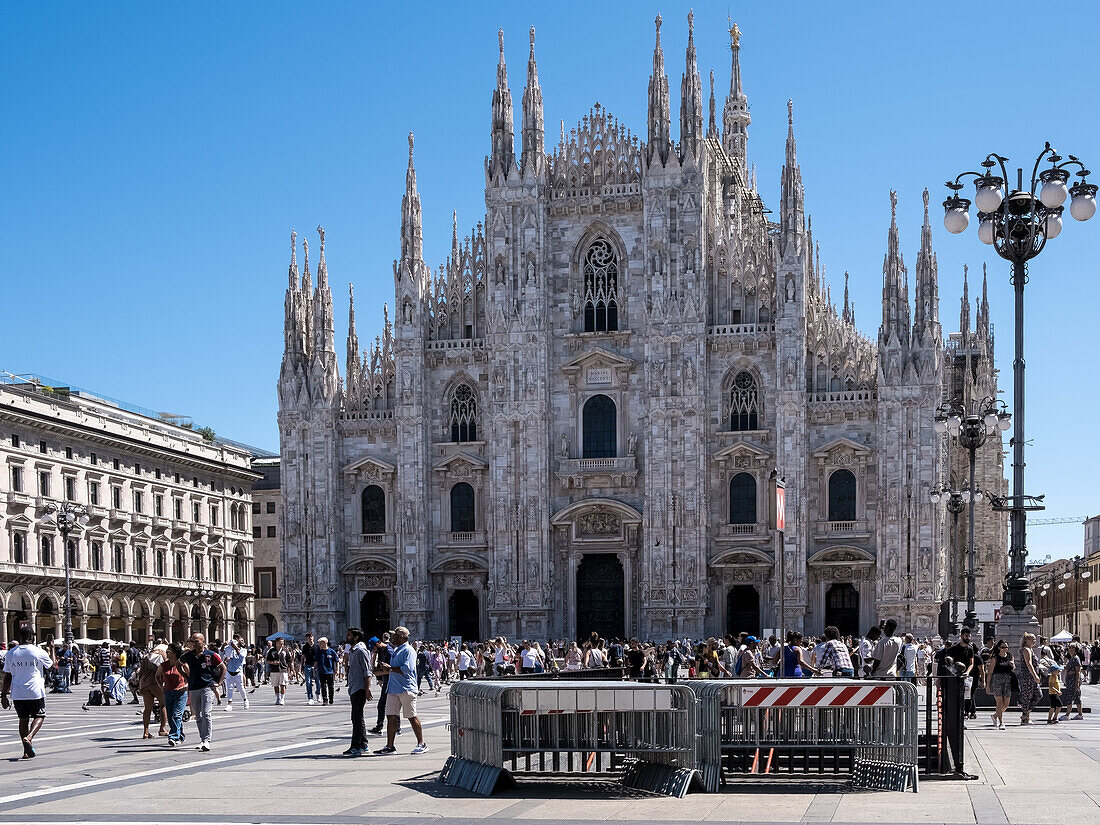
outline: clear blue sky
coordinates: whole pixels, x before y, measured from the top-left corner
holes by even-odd
[[[39,372],[159,410],[186,413],[228,437],[277,449],[275,382],[280,358],[289,230],[325,225],[342,360],[348,280],[357,286],[360,341],[378,333],[383,300],[392,301],[391,263],[397,252],[408,131],[415,131],[428,261],[437,266],[449,250],[452,208],[465,232],[483,213],[483,158],[487,151],[499,27],[503,27],[517,122],[526,66],[528,26],[535,25],[549,145],[556,143],[559,119],[570,129],[597,99],[643,137],[655,13],[659,10],[676,121],[689,6],[670,3],[254,3],[9,4],[5,9],[0,66],[5,115],[0,223],[8,237],[0,368]],[[919,241],[922,188],[942,202],[942,182],[994,150],[1029,165],[1046,140],[1100,167],[1094,49],[1076,33],[1097,31],[1100,15],[1095,4],[1020,3],[943,5],[874,3],[729,5],[743,32],[742,74],[752,110],[749,149],[766,202],[776,205],[789,96],[794,99],[799,154],[814,231],[836,296],[849,269],[859,326],[872,336],[878,328],[890,187],[898,190],[903,252],[911,269]],[[1046,492],[1051,516],[1100,512],[1091,473],[1100,463],[1100,438],[1086,428],[1097,406],[1099,218],[1087,225],[1071,222],[1031,268],[1028,308],[1030,492]],[[1012,313],[1007,269],[974,234],[947,236],[937,205],[934,223],[945,331],[956,329],[963,262],[975,273],[988,261],[1001,384],[1011,398]],[[729,83],[727,3],[694,3],[700,71],[715,67],[719,106]],[[1030,530],[1031,556],[1080,552],[1082,529],[1074,525]]]

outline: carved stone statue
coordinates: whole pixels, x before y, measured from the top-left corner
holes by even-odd
[[[571,294],[571,301],[572,311],[574,315],[578,314],[580,310],[580,295],[578,289],[574,287]]]
[[[535,265],[534,260],[529,258],[527,264],[525,275],[525,283],[532,284],[535,282]]]
[[[637,456],[637,447],[638,439],[636,433],[631,433],[628,438],[628,453],[633,456]]]
[[[404,317],[405,323],[410,324],[413,322],[413,308],[411,302],[407,301],[403,304]]]
[[[569,447],[566,433],[562,432],[560,437],[559,446],[559,456],[564,459],[568,457]]]
[[[793,302],[795,299],[795,286],[793,278],[788,278],[786,284],[786,298],[787,302]]]

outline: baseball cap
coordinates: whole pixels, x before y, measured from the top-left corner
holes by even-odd
[[[375,636],[373,636],[369,639],[368,644],[372,646],[378,644],[380,641],[379,637]]]
[[[408,629],[403,626],[399,626],[394,629],[395,633],[401,634],[407,636],[411,635]]]
[[[749,635],[745,640],[747,644],[754,644],[758,643],[758,639],[754,636]]]

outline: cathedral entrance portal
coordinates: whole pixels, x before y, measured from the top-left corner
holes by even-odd
[[[576,610],[578,639],[587,639],[592,632],[598,633],[601,638],[621,638],[625,636],[625,603],[624,592],[625,576],[623,566],[616,554],[611,553],[583,554],[576,576]]]
[[[376,636],[381,637],[383,633],[391,629],[390,602],[387,592],[381,591],[368,591],[362,598],[360,606],[361,625],[365,638]]]
[[[735,636],[743,631],[753,635],[759,636],[761,632],[760,619],[760,603],[759,594],[755,587],[748,585],[738,585],[730,588],[727,594],[726,607],[726,632]]]
[[[833,583],[827,590],[825,600],[825,626],[836,626],[842,636],[850,635],[859,636],[859,594],[852,583]]]
[[[474,642],[481,638],[480,629],[480,606],[478,597],[472,590],[465,589],[453,591],[449,597],[448,604],[449,636],[461,636],[464,642]]]

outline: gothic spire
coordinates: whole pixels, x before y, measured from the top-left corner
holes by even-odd
[[[291,233],[291,259],[289,267],[289,284],[288,289],[292,292],[297,290],[299,274],[296,256],[296,241],[297,233],[292,228]]]
[[[527,72],[527,81],[522,100],[523,110],[522,151],[522,170],[525,174],[529,169],[536,173],[542,166],[545,155],[545,137],[542,92],[539,84],[534,50],[535,38],[535,27],[530,28],[530,51]]]
[[[968,287],[968,267],[964,263],[964,278],[962,295],[960,309],[960,319],[959,328],[965,339],[970,331],[970,311]]]
[[[406,191],[402,201],[401,242],[401,259],[414,265],[423,259],[422,221],[421,204],[417,188],[417,182],[413,156],[414,138],[411,131],[408,136],[409,156],[406,179]]]
[[[897,195],[896,190],[891,190],[891,222],[888,234],[888,248],[884,257],[882,298],[883,306],[882,324],[880,328],[880,343],[885,346],[899,344],[904,348],[909,344],[909,307],[906,283],[908,275],[900,248],[899,234],[896,217]]]
[[[451,256],[452,260],[452,266],[458,267],[460,262],[460,248],[458,235],[457,216],[457,210],[453,210],[452,221],[453,219],[452,244]]]
[[[284,364],[291,362],[298,362],[303,354],[301,324],[304,320],[301,311],[301,296],[299,290],[299,274],[296,256],[296,232],[291,230],[291,259],[289,267],[288,287],[285,298],[284,339]]]
[[[327,265],[325,255],[325,233],[322,227],[318,225],[317,230],[319,238],[318,285],[314,296],[315,354],[326,353],[335,354],[334,333],[333,302],[328,280]]]
[[[497,70],[497,81],[492,100],[492,151],[489,163],[489,177],[492,181],[499,175],[506,178],[514,165],[514,131],[512,99],[508,85],[507,72],[504,53],[504,34],[502,28],[498,31],[499,49],[499,58]]]
[[[709,108],[709,116],[707,134],[709,136],[717,136],[716,117],[715,111],[716,107],[715,99],[714,72],[713,68],[709,72],[710,85]]]
[[[670,104],[668,80],[665,71],[664,60],[660,32],[662,20],[660,13],[655,19],[656,37],[653,59],[653,67],[649,84],[647,163],[652,166],[656,155],[663,167],[667,162],[670,150]]]
[[[314,340],[314,313],[313,296],[314,292],[309,264],[309,249],[308,238],[303,238],[303,250],[304,258],[300,292],[303,318],[302,327],[302,334],[304,345],[303,355],[308,359],[311,354]]]
[[[921,235],[921,244],[916,264],[916,289],[914,307],[913,340],[930,346],[939,341],[942,334],[939,326],[938,307],[938,265],[932,246],[932,237],[929,213],[929,193],[926,188],[923,193],[924,209],[924,219]]]
[[[989,317],[988,286],[986,266],[983,262],[983,271],[982,294],[978,308],[977,323],[977,331],[983,338],[988,338],[989,332]]]
[[[354,303],[353,285],[349,282],[349,312],[346,363],[346,399],[350,408],[354,409],[358,406],[357,402],[359,393],[360,364],[359,347],[356,329]]]
[[[793,101],[788,99],[788,134],[786,144],[785,163],[782,171],[781,188],[781,207],[780,222],[784,247],[803,231],[804,225],[804,199],[800,168],[797,161],[796,146],[793,125]]]
[[[849,296],[849,273],[845,270],[844,277],[844,287],[843,310],[842,319],[852,325],[853,322],[852,311]]]
[[[730,89],[723,112],[723,147],[730,156],[739,159],[742,169],[745,168],[747,157],[747,130],[751,120],[748,102],[742,86],[739,56],[741,31],[731,20],[729,29],[731,53],[731,80]]]
[[[693,11],[688,12],[689,34],[685,62],[685,72],[682,77],[681,98],[680,148],[682,157],[692,156],[697,159],[703,136],[703,115],[700,77],[698,72],[694,36],[694,18]]]

